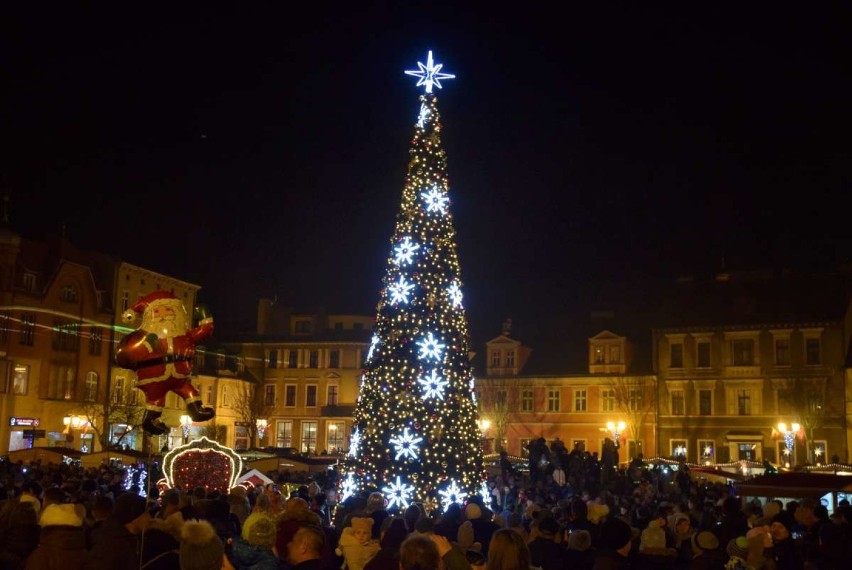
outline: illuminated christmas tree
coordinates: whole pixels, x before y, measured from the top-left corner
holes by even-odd
[[[448,194],[449,186],[437,101],[432,87],[442,88],[439,81],[455,77],[442,72],[429,53],[426,66],[418,61],[419,70],[405,72],[419,78],[417,85],[426,87],[421,97],[410,149],[411,158],[390,248],[371,346],[365,364],[342,488],[343,497],[367,487],[379,489],[386,495],[390,510],[402,510],[414,501],[448,506],[483,491],[484,476],[469,354],[469,331],[463,303],[462,284]]]

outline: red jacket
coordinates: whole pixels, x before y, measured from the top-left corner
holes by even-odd
[[[192,371],[196,344],[213,333],[213,322],[209,319],[185,334],[168,339],[158,338],[155,334],[139,329],[123,338],[119,344],[115,359],[118,366],[136,371],[138,386],[174,377],[189,377]]]

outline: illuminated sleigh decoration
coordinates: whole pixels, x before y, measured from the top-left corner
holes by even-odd
[[[162,468],[165,477],[157,484],[162,488],[174,488],[185,490],[202,487],[208,492],[215,491],[226,492],[235,486],[242,471],[242,460],[235,450],[203,437],[192,442],[175,448],[164,456]]]

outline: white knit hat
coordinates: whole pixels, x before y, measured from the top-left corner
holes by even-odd
[[[52,504],[46,507],[41,515],[39,523],[41,527],[54,526],[72,526],[77,527],[82,526],[82,520],[78,515],[75,504]]]

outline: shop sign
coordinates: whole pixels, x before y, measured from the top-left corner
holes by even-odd
[[[38,427],[40,424],[40,418],[16,417],[9,417],[9,426],[28,427]]]

